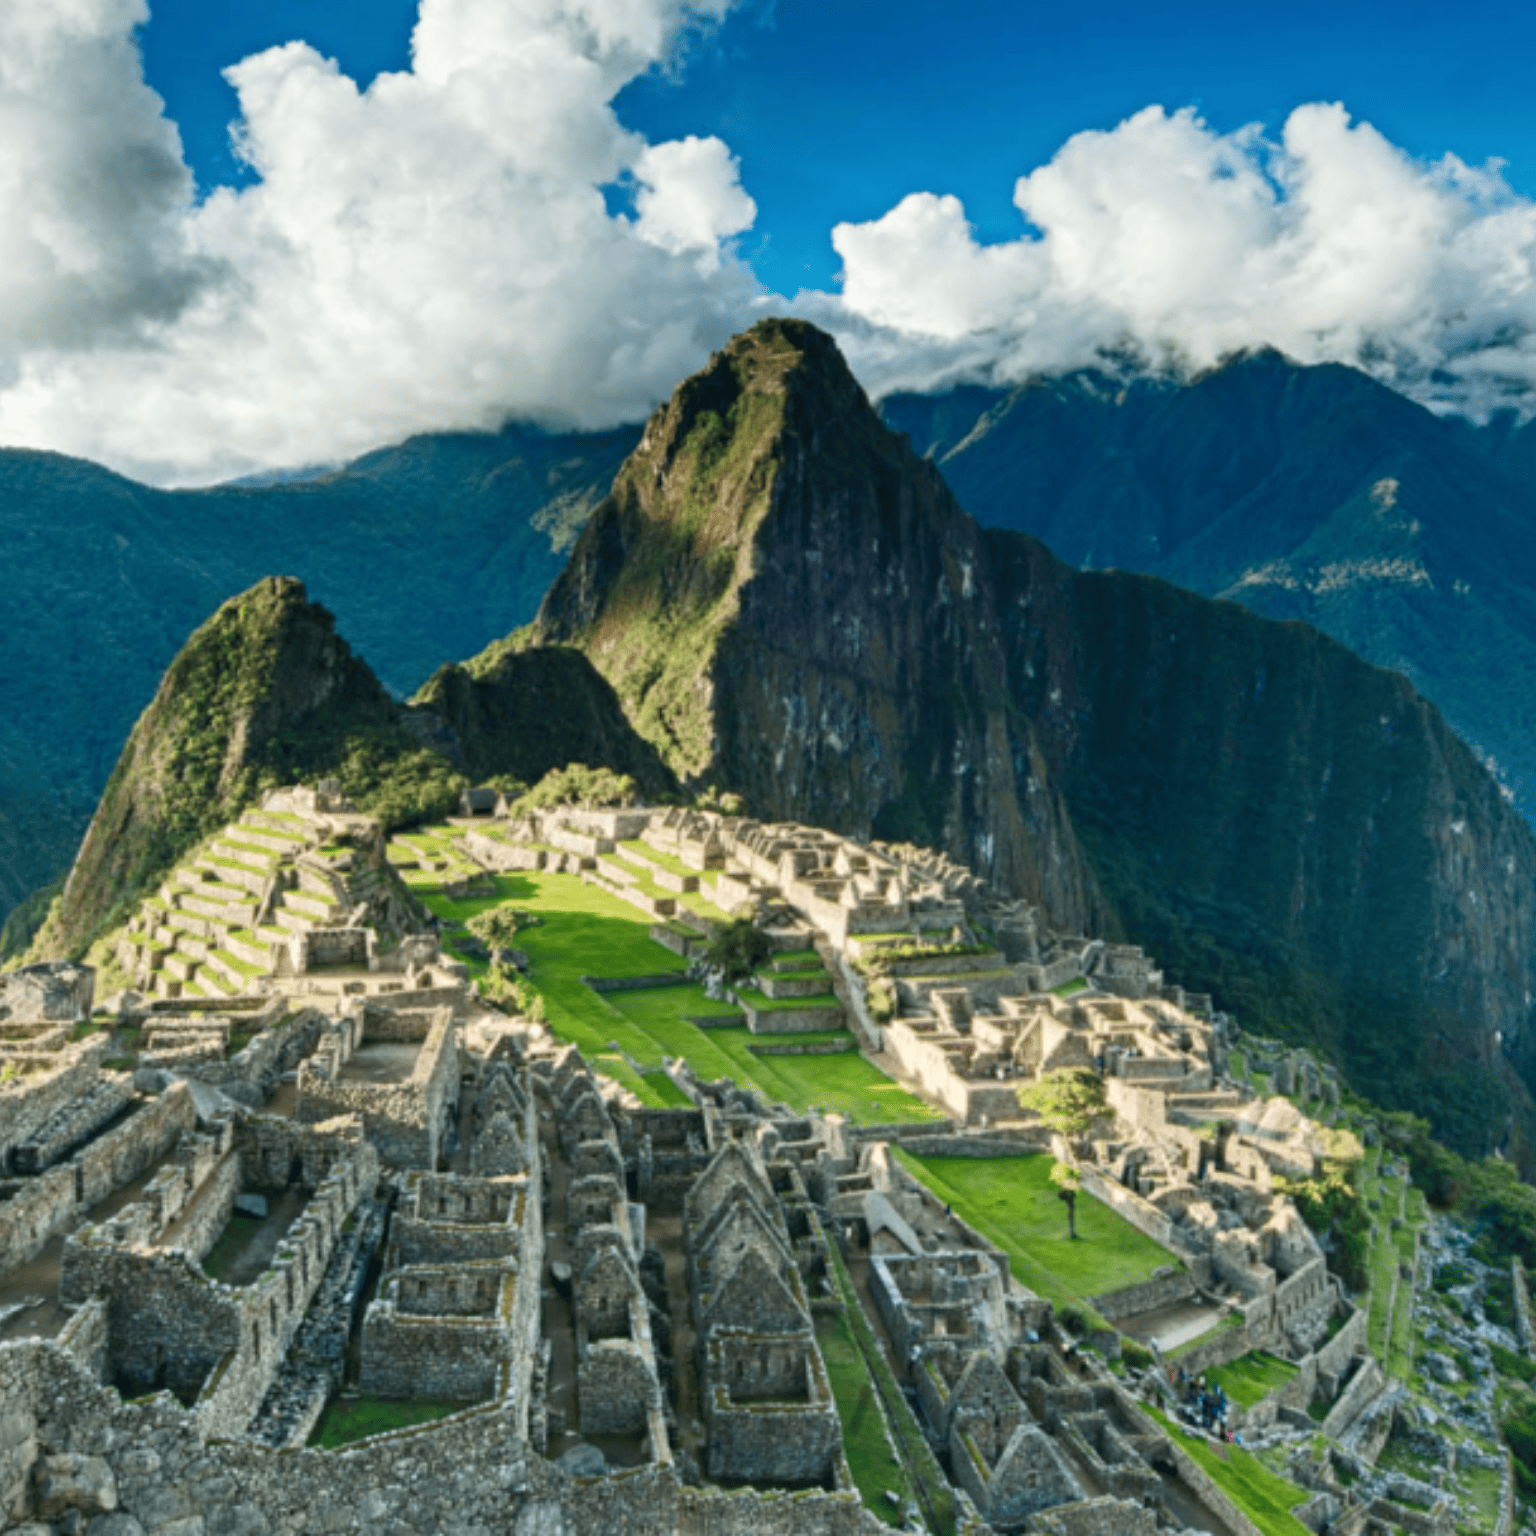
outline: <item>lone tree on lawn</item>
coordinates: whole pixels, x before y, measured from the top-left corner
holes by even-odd
[[[1040,1079],[1020,1087],[1017,1094],[1020,1106],[1036,1114],[1047,1127],[1061,1136],[1067,1145],[1069,1161],[1055,1161],[1049,1175],[1068,1211],[1069,1236],[1075,1240],[1075,1202],[1081,1183],[1076,1161],[1079,1143],[1106,1106],[1103,1082],[1093,1070],[1085,1068],[1064,1068],[1045,1073]]]

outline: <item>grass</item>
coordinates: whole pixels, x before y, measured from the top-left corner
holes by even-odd
[[[309,1443],[313,1448],[334,1449],[374,1435],[436,1421],[461,1411],[468,1405],[461,1402],[441,1402],[422,1400],[401,1401],[368,1396],[334,1399],[324,1412]]]
[[[1143,1408],[1245,1513],[1266,1536],[1302,1536],[1308,1529],[1290,1511],[1307,1497],[1307,1491],[1267,1468],[1245,1449],[1227,1445],[1225,1458],[1218,1456],[1202,1436],[1189,1436],[1157,1408]]]
[[[1262,1351],[1255,1351],[1226,1364],[1207,1371],[1206,1375],[1220,1385],[1231,1399],[1243,1408],[1250,1408],[1290,1382],[1297,1375],[1298,1366]]]
[[[704,872],[689,866],[675,856],[655,849],[641,839],[622,841],[619,846],[633,852],[640,858],[658,868],[683,878],[700,878]]]
[[[704,1079],[729,1076],[738,1084],[800,1112],[815,1107],[842,1112],[861,1125],[940,1119],[940,1115],[854,1052],[825,1055],[758,1057],[747,1048],[763,1040],[743,1028],[700,1030],[687,1016],[742,1018],[738,1009],[708,999],[701,987],[687,983],[681,959],[649,937],[650,920],[626,901],[573,875],[522,871],[493,877],[494,894],[457,900],[435,892],[422,896],[430,910],[446,923],[460,923],[504,901],[541,916],[543,923],[521,930],[517,941],[530,958],[530,980],[544,1001],[547,1021],[554,1034],[577,1045],[595,1068],[620,1081],[646,1103],[658,1107],[680,1103],[684,1095],[661,1071],[663,1056],[682,1057]],[[588,975],[605,978],[674,974],[676,986],[599,994],[580,979]],[[842,1038],[842,1032],[818,1032],[805,1039]]]
[[[824,1358],[842,1426],[843,1442],[853,1479],[866,1506],[893,1526],[903,1522],[905,1505],[913,1498],[911,1483],[900,1460],[893,1455],[875,1388],[862,1354],[854,1340],[844,1313],[820,1313],[816,1318],[816,1336]],[[902,1502],[894,1508],[884,1495],[894,1492]]]
[[[972,1226],[1004,1250],[1018,1280],[1059,1306],[1080,1305],[1095,1296],[1148,1280],[1158,1267],[1177,1262],[1174,1256],[1084,1190],[1076,1201],[1077,1241],[1069,1239],[1066,1212],[1049,1177],[1053,1159],[1045,1154],[989,1159],[976,1159],[918,1155],[897,1147],[901,1162]]]
[[[842,1006],[834,993],[829,992],[810,996],[772,999],[754,988],[738,987],[736,992],[743,1005],[751,1007],[755,1011],[788,1011],[807,1008],[831,1008]]]
[[[1088,984],[1086,980],[1080,977],[1067,981],[1052,989],[1050,994],[1058,997],[1065,998],[1073,996],[1088,990]]]
[[[950,1536],[957,1528],[952,1491],[905,1397],[901,1391],[860,1302],[837,1242],[828,1238],[829,1271],[844,1308],[842,1316],[850,1336],[863,1357],[869,1379],[883,1403],[904,1467],[918,1488],[922,1503],[927,1509],[931,1528],[936,1527],[940,1536]]]
[[[775,952],[767,965],[767,969],[777,972],[792,972],[804,968],[824,969],[819,952],[814,948],[805,948],[800,950]]]
[[[757,1056],[751,1048],[766,1041],[743,1027],[699,1029],[685,1015],[704,1017],[730,1011],[710,1000],[699,986],[683,986],[608,994],[603,1000],[649,1040],[659,1065],[660,1055],[682,1056],[702,1078],[727,1077],[767,1098],[801,1112],[814,1108],[837,1111],[858,1124],[905,1123],[939,1118],[938,1113],[889,1079],[859,1054]],[[820,1031],[784,1038],[799,1043],[846,1038],[846,1031]]]
[[[1498,1469],[1469,1467],[1457,1474],[1465,1488],[1465,1496],[1462,1501],[1463,1507],[1470,1503],[1474,1512],[1473,1518],[1459,1523],[1459,1528],[1489,1531],[1496,1526],[1500,1512],[1502,1488],[1502,1474]]]

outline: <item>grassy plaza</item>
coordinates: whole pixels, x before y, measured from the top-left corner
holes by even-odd
[[[816,1109],[844,1114],[859,1125],[938,1120],[940,1113],[885,1076],[853,1047],[848,1031],[821,1031],[793,1036],[795,1044],[846,1043],[851,1049],[829,1054],[769,1054],[763,1048],[785,1042],[751,1035],[738,1008],[708,999],[702,988],[687,981],[683,961],[649,936],[651,920],[623,899],[574,875],[527,872],[492,876],[493,894],[456,899],[443,894],[440,882],[414,881],[415,892],[445,925],[462,924],[484,910],[505,903],[538,916],[540,923],[519,932],[517,942],[530,959],[529,981],[544,1001],[547,1022],[555,1035],[578,1046],[596,1069],[622,1082],[647,1104],[661,1107],[685,1102],[684,1095],[662,1070],[664,1057],[684,1058],[703,1079],[726,1077],[768,1099],[801,1111]],[[600,994],[584,982],[586,978],[676,977],[676,984]],[[444,941],[452,951],[454,935],[450,927]],[[711,1020],[712,1027],[702,1028],[692,1019]]]
[[[898,1149],[899,1159],[963,1219],[1007,1254],[1015,1278],[1058,1306],[1081,1305],[1090,1298],[1150,1279],[1158,1267],[1178,1262],[1174,1256],[1104,1204],[1083,1192],[1077,1199],[1077,1240],[1069,1238],[1066,1210],[1049,1178],[1052,1158],[1045,1154],[983,1159],[921,1155]]]

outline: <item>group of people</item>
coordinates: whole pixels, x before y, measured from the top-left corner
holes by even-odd
[[[1227,1424],[1229,1400],[1221,1383],[1212,1382],[1208,1387],[1204,1375],[1192,1375],[1178,1366],[1174,1375],[1174,1385],[1186,1417],[1208,1432],[1230,1443],[1236,1438]]]

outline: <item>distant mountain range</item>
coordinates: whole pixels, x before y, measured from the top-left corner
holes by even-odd
[[[296,574],[333,610],[391,690],[408,694],[446,659],[470,654],[533,615],[587,512],[604,494],[639,430],[550,437],[528,428],[499,433],[426,436],[368,456],[338,472],[271,486],[165,492],[146,488],[88,463],[42,452],[0,451],[0,548],[6,552],[5,625],[0,650],[0,917],[31,890],[65,874],[130,730],[186,636],[223,602],[268,575]]]
[[[1377,664],[1404,672],[1491,765],[1528,815],[1536,810],[1536,570],[1536,425],[1505,416],[1482,428],[1436,416],[1357,371],[1337,364],[1301,368],[1271,350],[1238,358],[1186,385],[1084,372],[1003,391],[964,389],[941,397],[897,396],[883,404],[884,418],[938,465],[962,505],[985,525],[1030,532],[1072,565],[1150,572],[1206,595],[1232,599],[1266,616],[1310,622]]]
[[[1404,671],[1495,769],[1529,815],[1536,801],[1536,605],[1536,426],[1505,417],[1481,429],[1439,418],[1343,366],[1299,367],[1270,352],[1242,357],[1188,385],[1086,372],[1005,391],[963,388],[938,397],[891,397],[881,413],[939,467],[960,502],[985,525],[1030,531],[1072,564],[1148,571],[1275,618],[1305,618],[1375,662]],[[418,437],[338,470],[278,484],[163,493],[60,455],[0,449],[0,545],[7,553],[7,618],[0,676],[0,917],[29,891],[64,875],[129,731],[184,637],[222,602],[268,574],[298,575],[397,695],[411,693],[445,657],[466,656],[532,618],[582,524],[641,435],[639,425],[601,434],[549,435],[528,429]]]

